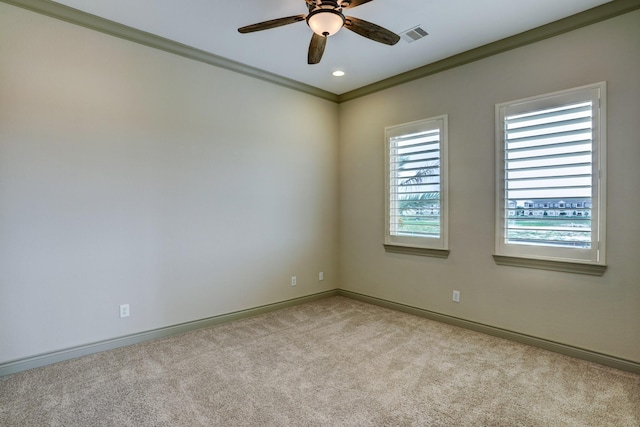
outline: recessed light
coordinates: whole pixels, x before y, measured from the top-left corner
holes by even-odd
[[[337,70],[332,73],[332,75],[335,77],[341,77],[345,75],[345,72],[341,70]]]

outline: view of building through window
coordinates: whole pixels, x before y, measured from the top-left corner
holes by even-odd
[[[521,114],[509,115],[504,118],[505,133],[505,186],[506,198],[505,209],[506,243],[585,248],[591,248],[592,234],[592,102],[588,101],[533,111]]]

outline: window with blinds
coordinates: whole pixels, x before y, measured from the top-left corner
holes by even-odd
[[[500,105],[497,109],[499,144],[499,187],[497,253],[519,255],[527,255],[574,260],[599,262],[603,259],[601,242],[604,231],[602,218],[604,213],[602,178],[602,160],[604,143],[601,104],[604,85],[597,85]]]
[[[387,166],[386,181],[386,222],[387,228],[385,243],[440,249],[446,249],[446,177],[445,173],[446,163],[446,115],[425,120],[386,128],[386,162]]]

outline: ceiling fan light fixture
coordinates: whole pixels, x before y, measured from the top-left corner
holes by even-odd
[[[338,11],[333,9],[317,9],[309,14],[307,17],[307,22],[309,26],[316,34],[327,37],[335,34],[342,28],[345,22],[344,15]]]
[[[313,32],[308,51],[307,60],[308,64],[317,64],[321,61],[327,42],[328,37],[337,33],[344,27],[348,30],[368,39],[388,45],[394,45],[400,40],[400,36],[376,24],[357,18],[343,15],[343,8],[348,9],[368,3],[373,0],[304,0],[309,13],[308,15],[300,14],[261,22],[239,28],[238,31],[242,34],[265,30],[299,22],[305,20]]]

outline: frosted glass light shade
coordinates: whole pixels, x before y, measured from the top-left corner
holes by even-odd
[[[308,25],[316,34],[324,36],[330,36],[338,32],[344,24],[344,17],[341,13],[331,9],[321,9],[311,13],[307,18]]]

